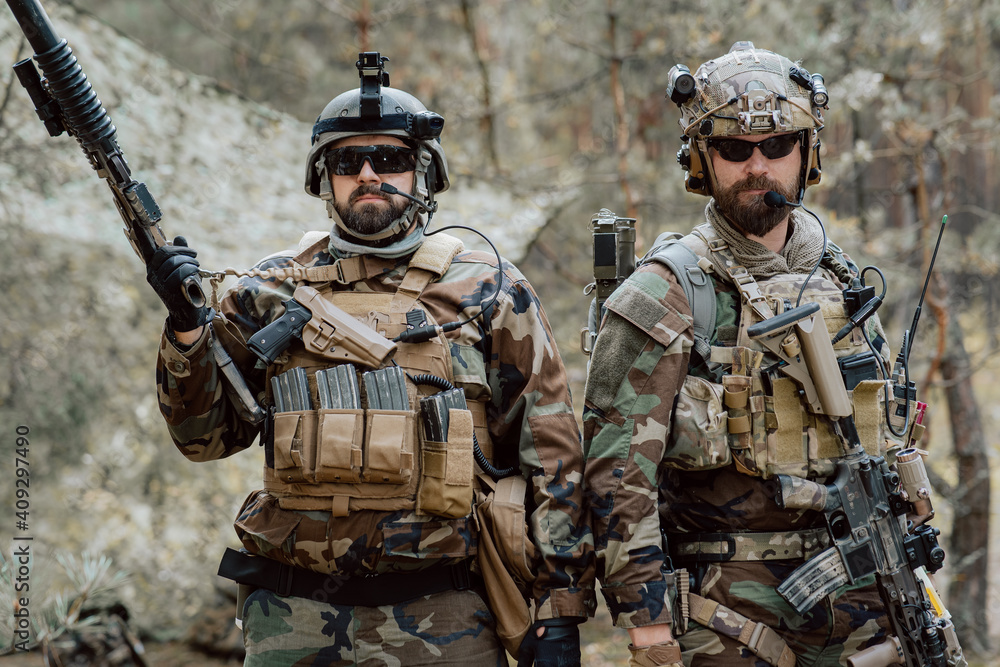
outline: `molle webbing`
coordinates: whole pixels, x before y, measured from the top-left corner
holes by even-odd
[[[420,427],[420,411],[414,407],[405,410],[365,409],[306,411],[300,414],[277,413],[274,420],[282,419],[281,449],[293,458],[282,466],[264,467],[265,488],[278,498],[283,509],[323,509],[340,517],[352,511],[367,509],[385,511],[416,509],[420,513],[454,517],[465,507],[464,494],[473,481],[473,433],[488,460],[493,454],[484,403],[470,400],[467,410],[452,411],[447,443],[429,441]],[[406,315],[420,312],[428,325],[437,324],[419,298],[426,286],[446,273],[462,244],[456,239],[442,234],[429,237],[412,257],[395,291],[357,291],[326,283],[317,290],[339,308],[391,340],[410,325]],[[408,379],[410,406],[428,389],[417,375],[430,374],[455,384],[449,341],[440,333],[423,343],[399,343],[393,361],[419,382],[416,389]],[[324,362],[295,347],[286,358],[268,368],[271,375],[302,366],[311,374],[324,366]],[[370,274],[375,267],[380,274],[396,266],[378,258],[353,258],[355,265]],[[322,248],[323,239],[303,251],[297,259],[306,260]],[[351,422],[353,433],[333,427],[333,422]],[[294,459],[295,454],[310,464],[300,466]],[[279,451],[276,426],[275,453]],[[333,267],[307,267],[326,270]]]
[[[695,534],[675,533],[669,535],[669,543],[672,556],[683,562],[719,562],[738,561],[743,562],[781,560],[803,560],[820,551],[830,542],[825,528],[774,532],[699,533]]]

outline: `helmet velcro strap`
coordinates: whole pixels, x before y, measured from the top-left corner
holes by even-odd
[[[314,143],[321,134],[328,132],[341,132],[378,134],[388,130],[409,130],[411,113],[386,115],[378,118],[339,117],[320,120],[313,127],[311,143]]]

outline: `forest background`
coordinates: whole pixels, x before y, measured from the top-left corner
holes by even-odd
[[[58,32],[67,37],[117,126],[124,152],[163,208],[166,233],[186,235],[208,268],[248,267],[261,256],[293,244],[303,230],[329,228],[322,205],[301,193],[309,126],[330,98],[359,84],[354,64],[359,51],[376,50],[389,57],[390,79],[447,119],[443,138],[454,189],[443,195],[436,224],[463,222],[484,228],[507,257],[519,265],[541,296],[569,371],[579,413],[587,362],[579,347],[592,268],[589,221],[602,206],[637,219],[639,255],[662,230],[685,232],[700,221],[706,199],[685,193],[679,166],[677,111],[664,97],[667,70],[676,62],[693,68],[744,38],[824,75],[831,100],[822,137],[823,182],[807,192],[807,203],[860,266],[877,265],[887,277],[888,298],[880,313],[895,351],[911,322],[943,214],[949,219],[913,346],[910,371],[928,408],[925,440],[947,563],[937,577],[967,649],[991,665],[1000,621],[996,535],[997,501],[989,488],[998,449],[998,214],[994,171],[1000,130],[1000,5],[982,0],[817,0],[813,2],[617,0],[388,0],[384,2],[333,0],[149,0],[46,1]],[[0,320],[0,536],[2,543],[0,609],[11,609],[11,535],[33,536],[33,619],[51,639],[66,638],[80,594],[124,603],[132,626],[148,643],[175,639],[231,650],[204,619],[204,609],[229,602],[213,571],[224,546],[236,546],[230,522],[245,495],[256,486],[261,462],[258,448],[224,463],[191,465],[172,448],[156,409],[151,369],[164,313],[121,234],[111,200],[70,138],[49,139],[9,69],[0,72],[0,279],[7,302]],[[30,430],[31,520],[27,529],[15,529],[14,444],[18,428]],[[621,664],[627,639],[602,616],[584,627],[588,664]],[[31,56],[7,10],[0,11],[0,63]],[[12,635],[12,618],[1,612],[0,653]]]

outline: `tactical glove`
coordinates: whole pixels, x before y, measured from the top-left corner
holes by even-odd
[[[517,667],[575,667],[581,665],[580,639],[578,625],[582,620],[574,618],[555,618],[536,622],[532,625],[520,646]],[[541,638],[537,633],[538,628],[544,628]]]
[[[200,284],[198,273],[199,262],[195,258],[197,254],[195,250],[188,247],[184,237],[179,236],[174,239],[173,245],[164,245],[157,249],[147,265],[147,281],[167,308],[169,315],[168,326],[175,331],[192,331],[209,322],[214,315],[214,311],[206,306],[196,307],[189,302],[185,295],[184,281],[194,275]]]
[[[638,648],[631,644],[628,647],[631,654],[629,667],[682,667],[680,646],[676,640],[666,642]]]

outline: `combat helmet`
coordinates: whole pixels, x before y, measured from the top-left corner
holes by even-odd
[[[389,78],[384,66],[388,59],[375,52],[360,53],[356,64],[361,81],[358,89],[340,94],[327,104],[313,126],[310,150],[306,160],[305,189],[308,194],[326,200],[328,214],[337,225],[354,236],[368,240],[382,239],[408,229],[418,218],[424,221],[428,211],[435,210],[434,196],[449,187],[447,161],[439,139],[445,120],[439,115],[430,111],[416,98],[407,92],[389,87]],[[365,235],[347,229],[334,207],[332,188],[324,156],[331,143],[346,137],[373,134],[399,137],[419,151],[414,172],[413,195],[424,204],[411,202],[402,215],[387,228],[375,234]]]
[[[828,95],[822,75],[810,73],[784,56],[758,48],[748,41],[737,41],[725,56],[704,62],[693,75],[683,64],[674,65],[668,74],[667,97],[677,104],[681,111],[682,145],[676,158],[686,173],[685,184],[688,191],[712,197],[716,180],[707,150],[708,137],[799,132],[802,155],[802,166],[798,193],[800,202],[806,187],[818,183],[821,177],[818,133],[823,127],[823,110],[828,108]]]

